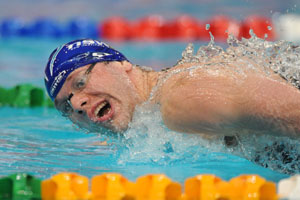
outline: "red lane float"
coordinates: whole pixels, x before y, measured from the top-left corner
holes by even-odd
[[[98,26],[98,32],[100,35],[99,34],[100,39],[102,37],[106,39],[113,40],[126,40],[130,39],[131,35],[131,32],[132,28],[130,22],[125,19],[126,18],[118,17],[112,17],[103,21],[101,25],[100,23]]]
[[[238,38],[250,38],[250,28],[259,38],[265,38],[266,34],[268,40],[275,40],[275,34],[270,20],[261,16],[251,16],[240,22],[226,16],[216,16],[204,22],[187,15],[183,15],[178,17],[173,20],[166,21],[161,15],[150,15],[139,20],[131,22],[121,17],[114,17],[104,20],[102,24],[99,25],[99,33],[101,30],[101,36],[106,39],[113,40],[147,40],[151,41],[166,40],[181,40],[185,41],[196,40],[208,41],[210,38],[209,32],[211,32],[216,41],[226,41],[228,34],[231,34]]]
[[[152,15],[147,17],[146,17],[136,22],[133,22],[133,26],[131,34],[131,38],[135,39],[150,40],[160,40],[161,38],[161,29],[164,23],[164,19],[159,15]]]
[[[209,33],[205,28],[205,27],[204,23],[203,23],[198,20],[187,15],[182,15],[174,20],[167,23],[163,26],[161,32],[163,40],[164,39],[168,39],[185,40],[207,40],[210,38]]]
[[[275,38],[275,34],[271,20],[265,17],[261,16],[249,16],[244,20],[242,24],[240,36],[249,39],[251,36],[249,32],[251,28],[256,35],[256,36],[260,38],[265,38],[266,35],[267,37],[267,39],[270,40],[274,40]]]
[[[231,34],[235,36],[235,37],[239,37],[240,33],[240,23],[237,22],[237,21],[230,18],[226,16],[216,16],[209,20],[208,23],[210,25],[210,29],[209,29],[214,37],[217,41],[226,41],[227,37],[228,39],[228,34]]]

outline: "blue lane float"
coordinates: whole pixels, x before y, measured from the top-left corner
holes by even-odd
[[[66,26],[67,28],[67,35],[68,35],[75,38],[85,38],[83,37],[92,38],[97,38],[100,34],[101,33],[97,29],[97,23],[94,21],[84,18],[76,17],[78,18],[73,18],[68,22]]]
[[[0,30],[1,36],[5,37],[18,36],[22,36],[22,32],[23,32],[25,28],[25,24],[22,20],[15,18],[8,18],[3,20],[0,26]]]
[[[0,37],[25,37],[48,38],[56,38],[67,37],[76,38],[80,37],[93,38],[98,38],[100,34],[98,28],[97,23],[91,20],[84,18],[74,18],[70,20],[66,23],[62,23],[53,19],[49,18],[40,18],[28,23],[26,23],[22,20],[18,18],[6,18],[0,22]]]
[[[28,32],[29,36],[40,37],[49,37],[58,38],[62,37],[66,35],[66,32],[65,27],[64,27],[60,24],[54,20],[49,18],[40,18],[28,26]]]

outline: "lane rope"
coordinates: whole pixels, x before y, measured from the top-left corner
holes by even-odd
[[[210,40],[209,31],[213,34],[216,40],[223,41],[227,39],[228,34],[232,34],[238,38],[250,38],[249,32],[251,28],[258,37],[270,40],[278,39],[273,26],[272,20],[266,17],[257,15],[253,16],[249,16],[242,20],[238,21],[227,16],[215,16],[207,20],[198,19],[188,15],[182,15],[170,20],[168,20],[159,15],[151,15],[135,20],[128,20],[122,17],[118,16],[107,18],[99,22],[83,18],[73,18],[63,23],[51,18],[39,18],[29,22],[25,22],[21,19],[17,18],[8,18],[0,20],[0,37],[20,37],[55,38],[69,37],[74,38],[101,38],[109,40],[125,41],[130,40],[185,40],[183,41],[192,40]]]

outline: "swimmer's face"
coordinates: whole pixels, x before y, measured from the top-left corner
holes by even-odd
[[[120,62],[98,63],[81,67],[75,70],[69,75],[55,100],[55,104],[56,108],[78,125],[91,131],[99,131],[99,126],[104,127],[117,132],[123,131],[127,128],[128,124],[131,120],[135,106],[139,100],[139,96],[135,87],[128,74],[132,69],[132,65],[126,61]]]

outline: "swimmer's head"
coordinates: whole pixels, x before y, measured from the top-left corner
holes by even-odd
[[[49,95],[54,102],[55,108],[64,116],[68,118],[80,127],[92,131],[100,131],[103,127],[114,132],[121,132],[127,129],[133,115],[136,106],[145,100],[146,88],[148,81],[148,73],[130,63],[122,54],[103,43],[98,41],[97,40],[76,40],[61,46],[54,51],[50,56],[45,72],[45,83]]]
[[[89,64],[100,62],[119,61],[128,61],[126,57],[106,44],[102,42],[96,40],[88,39],[83,39],[79,40],[76,40],[63,45],[54,50],[50,56],[47,65],[45,69],[45,85],[49,96],[54,102],[54,100],[61,89],[69,74],[78,68],[85,66]]]

